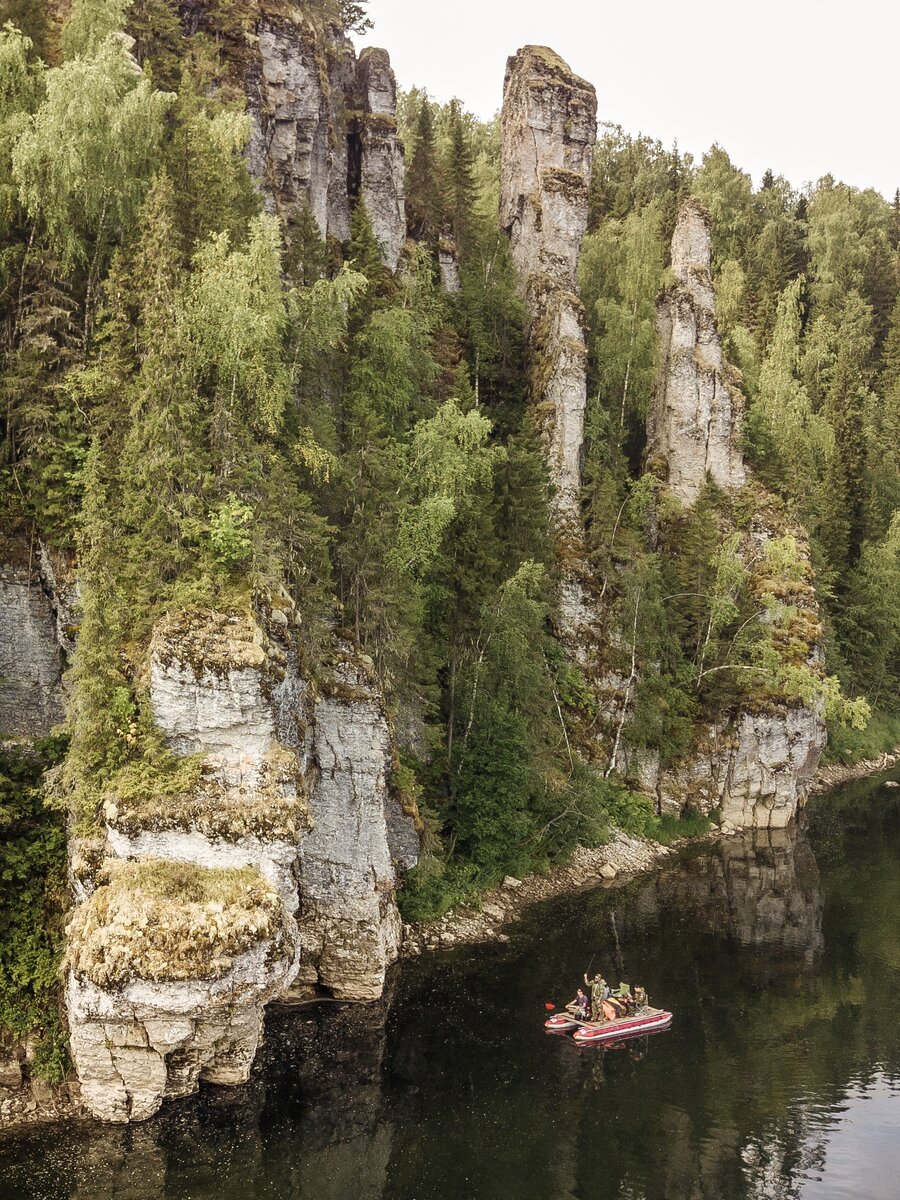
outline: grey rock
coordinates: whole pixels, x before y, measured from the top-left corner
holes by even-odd
[[[321,29],[296,8],[262,18],[246,82],[251,129],[248,151],[249,166],[265,194],[268,207],[289,221],[307,204],[322,234],[345,242],[350,236],[351,207],[358,197],[366,203],[387,267],[396,270],[406,234],[403,151],[396,125],[396,83],[386,51],[367,47],[356,60],[352,44],[335,29]]]
[[[657,310],[663,361],[648,423],[648,460],[653,465],[665,463],[669,488],[683,503],[692,504],[705,484],[708,474],[725,489],[737,489],[747,481],[741,450],[743,399],[734,377],[725,364],[715,316],[715,300],[711,275],[711,240],[709,216],[700,202],[691,198],[682,208],[672,240],[672,268],[676,281],[662,296]]]
[[[36,569],[29,570],[27,559],[22,563],[0,564],[0,733],[29,738],[45,737],[63,719],[62,678],[62,659],[56,631],[56,618],[49,598],[43,589]]]
[[[592,86],[572,73],[560,57],[546,47],[526,46],[507,62],[501,118],[501,177],[500,220],[509,237],[512,256],[520,275],[527,310],[529,353],[534,365],[531,400],[541,415],[542,432],[554,495],[553,505],[558,541],[562,549],[560,603],[562,632],[573,646],[583,646],[583,632],[596,622],[581,579],[585,558],[579,503],[587,385],[584,315],[577,293],[576,273],[588,214],[588,189],[596,131],[596,96]]]

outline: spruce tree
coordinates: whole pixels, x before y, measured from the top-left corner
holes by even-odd
[[[470,247],[470,235],[472,231],[473,213],[476,191],[474,175],[474,157],[460,101],[455,99],[450,102],[447,118],[449,140],[444,165],[445,195],[445,211],[450,230],[463,260]]]
[[[432,111],[428,98],[423,96],[415,126],[415,142],[412,156],[406,176],[406,208],[409,231],[412,237],[425,242],[432,247],[436,247],[442,224],[443,214],[442,183],[440,166],[437,152]]]

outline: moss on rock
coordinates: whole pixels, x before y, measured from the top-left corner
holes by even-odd
[[[285,916],[279,892],[252,867],[212,869],[152,859],[139,862],[107,862],[107,880],[74,913],[67,927],[68,943],[66,964],[78,978],[106,988],[122,987],[135,978],[153,983],[219,979],[231,969],[235,957],[266,941],[277,950],[286,944]]]

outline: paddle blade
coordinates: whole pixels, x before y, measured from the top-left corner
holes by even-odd
[[[545,1002],[545,1008],[547,1012],[552,1011],[556,1007],[554,1003],[549,1002]]]

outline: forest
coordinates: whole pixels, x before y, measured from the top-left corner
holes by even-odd
[[[250,124],[236,73],[241,32],[252,17],[247,0],[206,0],[185,25],[173,0],[75,0],[59,21],[54,7],[7,0],[0,40],[0,550],[12,557],[37,541],[77,558],[81,600],[76,652],[68,665],[66,725],[28,769],[5,747],[0,778],[0,883],[31,879],[18,904],[0,906],[0,1025],[24,1034],[53,988],[63,917],[63,821],[90,830],[111,793],[180,794],[199,767],[167,749],[147,705],[146,650],[156,620],[185,605],[227,611],[284,588],[300,610],[303,656],[314,676],[337,629],[371,659],[398,737],[393,786],[421,815],[426,851],[399,896],[406,920],[434,917],[506,876],[547,868],[579,844],[601,844],[612,826],[665,840],[708,827],[700,814],[661,815],[589,736],[598,719],[588,683],[556,634],[557,577],[548,476],[529,396],[526,315],[507,240],[498,226],[500,127],[414,87],[400,98],[409,237],[396,275],[386,270],[364,202],[354,206],[350,241],[324,240],[309,210],[286,222],[266,208],[245,163]],[[865,758],[900,743],[900,201],[826,177],[802,189],[768,171],[759,186],[716,144],[700,159],[601,123],[579,279],[588,333],[589,382],[582,510],[591,570],[601,583],[611,666],[626,652],[640,665],[627,737],[670,762],[689,754],[699,726],[718,720],[747,695],[743,670],[776,673],[780,690],[823,705],[833,759]],[[818,633],[791,626],[801,647],[780,660],[722,525],[749,521],[753,485],[735,499],[710,482],[690,512],[665,511],[647,455],[647,417],[659,365],[656,300],[669,281],[669,246],[680,205],[693,195],[712,217],[717,325],[747,402],[743,449],[766,500],[807,530],[825,650],[824,681],[815,692],[799,666]],[[365,27],[364,5],[315,0],[310,19],[351,31]],[[458,258],[459,291],[442,290],[437,260],[449,244]],[[781,574],[800,570],[783,544]]]

